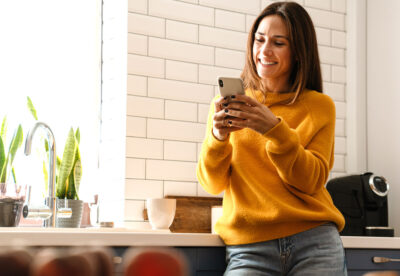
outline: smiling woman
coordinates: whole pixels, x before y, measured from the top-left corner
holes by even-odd
[[[246,63],[242,74],[246,95],[216,96],[211,105],[205,138],[203,142],[197,168],[197,178],[205,190],[214,195],[224,192],[222,215],[215,224],[215,230],[227,245],[226,250],[227,267],[225,275],[322,275],[347,275],[343,248],[339,235],[344,226],[344,218],[334,205],[324,186],[334,163],[335,105],[330,97],[323,94],[318,50],[314,25],[307,11],[295,2],[272,2],[255,19],[248,36]]]
[[[82,192],[83,198],[96,192],[95,188],[89,184],[97,174],[98,152],[100,140],[101,68],[101,1],[22,1],[16,2],[4,1],[0,2],[0,35],[2,39],[0,46],[0,117],[6,115],[11,130],[18,122],[23,124],[24,134],[33,126],[34,121],[30,116],[26,106],[26,96],[30,97],[37,108],[39,120],[46,122],[52,129],[55,135],[58,146],[58,155],[61,156],[68,130],[72,126],[80,128],[82,134],[81,147],[84,172],[82,178]],[[44,183],[40,161],[33,161],[29,158],[20,156],[17,161],[16,170],[26,171],[18,175],[21,182],[37,182],[41,185],[33,184],[35,192],[43,192]],[[42,145],[34,148],[43,149]]]

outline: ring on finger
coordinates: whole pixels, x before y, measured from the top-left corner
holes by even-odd
[[[228,124],[228,119],[225,118],[223,121],[223,125],[226,127],[230,127],[229,122]]]

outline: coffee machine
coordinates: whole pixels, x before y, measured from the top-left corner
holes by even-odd
[[[326,187],[332,198],[335,205],[345,217],[346,223],[345,227],[340,234],[344,236],[381,236],[394,237],[394,229],[388,226],[388,197],[389,185],[384,177],[375,175],[370,172],[359,175],[350,175],[331,179],[327,184]]]

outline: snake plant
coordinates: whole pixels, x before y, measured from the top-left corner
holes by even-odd
[[[1,127],[0,136],[0,183],[6,183],[8,179],[10,172],[13,178],[15,184],[16,182],[17,184],[15,172],[13,165],[13,162],[15,158],[17,151],[22,144],[23,140],[23,131],[21,125],[19,125],[12,138],[10,144],[8,151],[6,153],[6,148],[5,143],[6,141],[7,123],[6,117],[4,117]]]
[[[79,127],[74,133],[74,129],[71,127],[68,134],[63,153],[62,160],[57,155],[56,168],[56,197],[63,199],[65,198],[70,199],[79,199],[78,195],[82,172],[81,157],[79,148],[80,138],[80,132]],[[38,121],[36,110],[30,98],[28,96],[27,101],[28,108],[33,117]],[[46,185],[48,182],[48,174],[47,169],[46,160],[43,164],[43,169]],[[47,141],[44,142],[45,148],[47,155],[49,151]]]
[[[79,199],[78,194],[80,183],[82,171],[80,154],[79,149],[79,143],[80,137],[79,127],[75,134],[73,128],[71,128],[66,141],[62,159],[58,169],[58,176],[56,182],[56,196],[59,198],[75,199]]]

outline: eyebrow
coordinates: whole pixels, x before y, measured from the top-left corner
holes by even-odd
[[[282,35],[275,35],[272,37],[279,38],[283,38],[287,40],[288,40],[290,39],[286,36]],[[260,35],[265,36],[265,34],[261,32],[258,32],[254,33]]]

